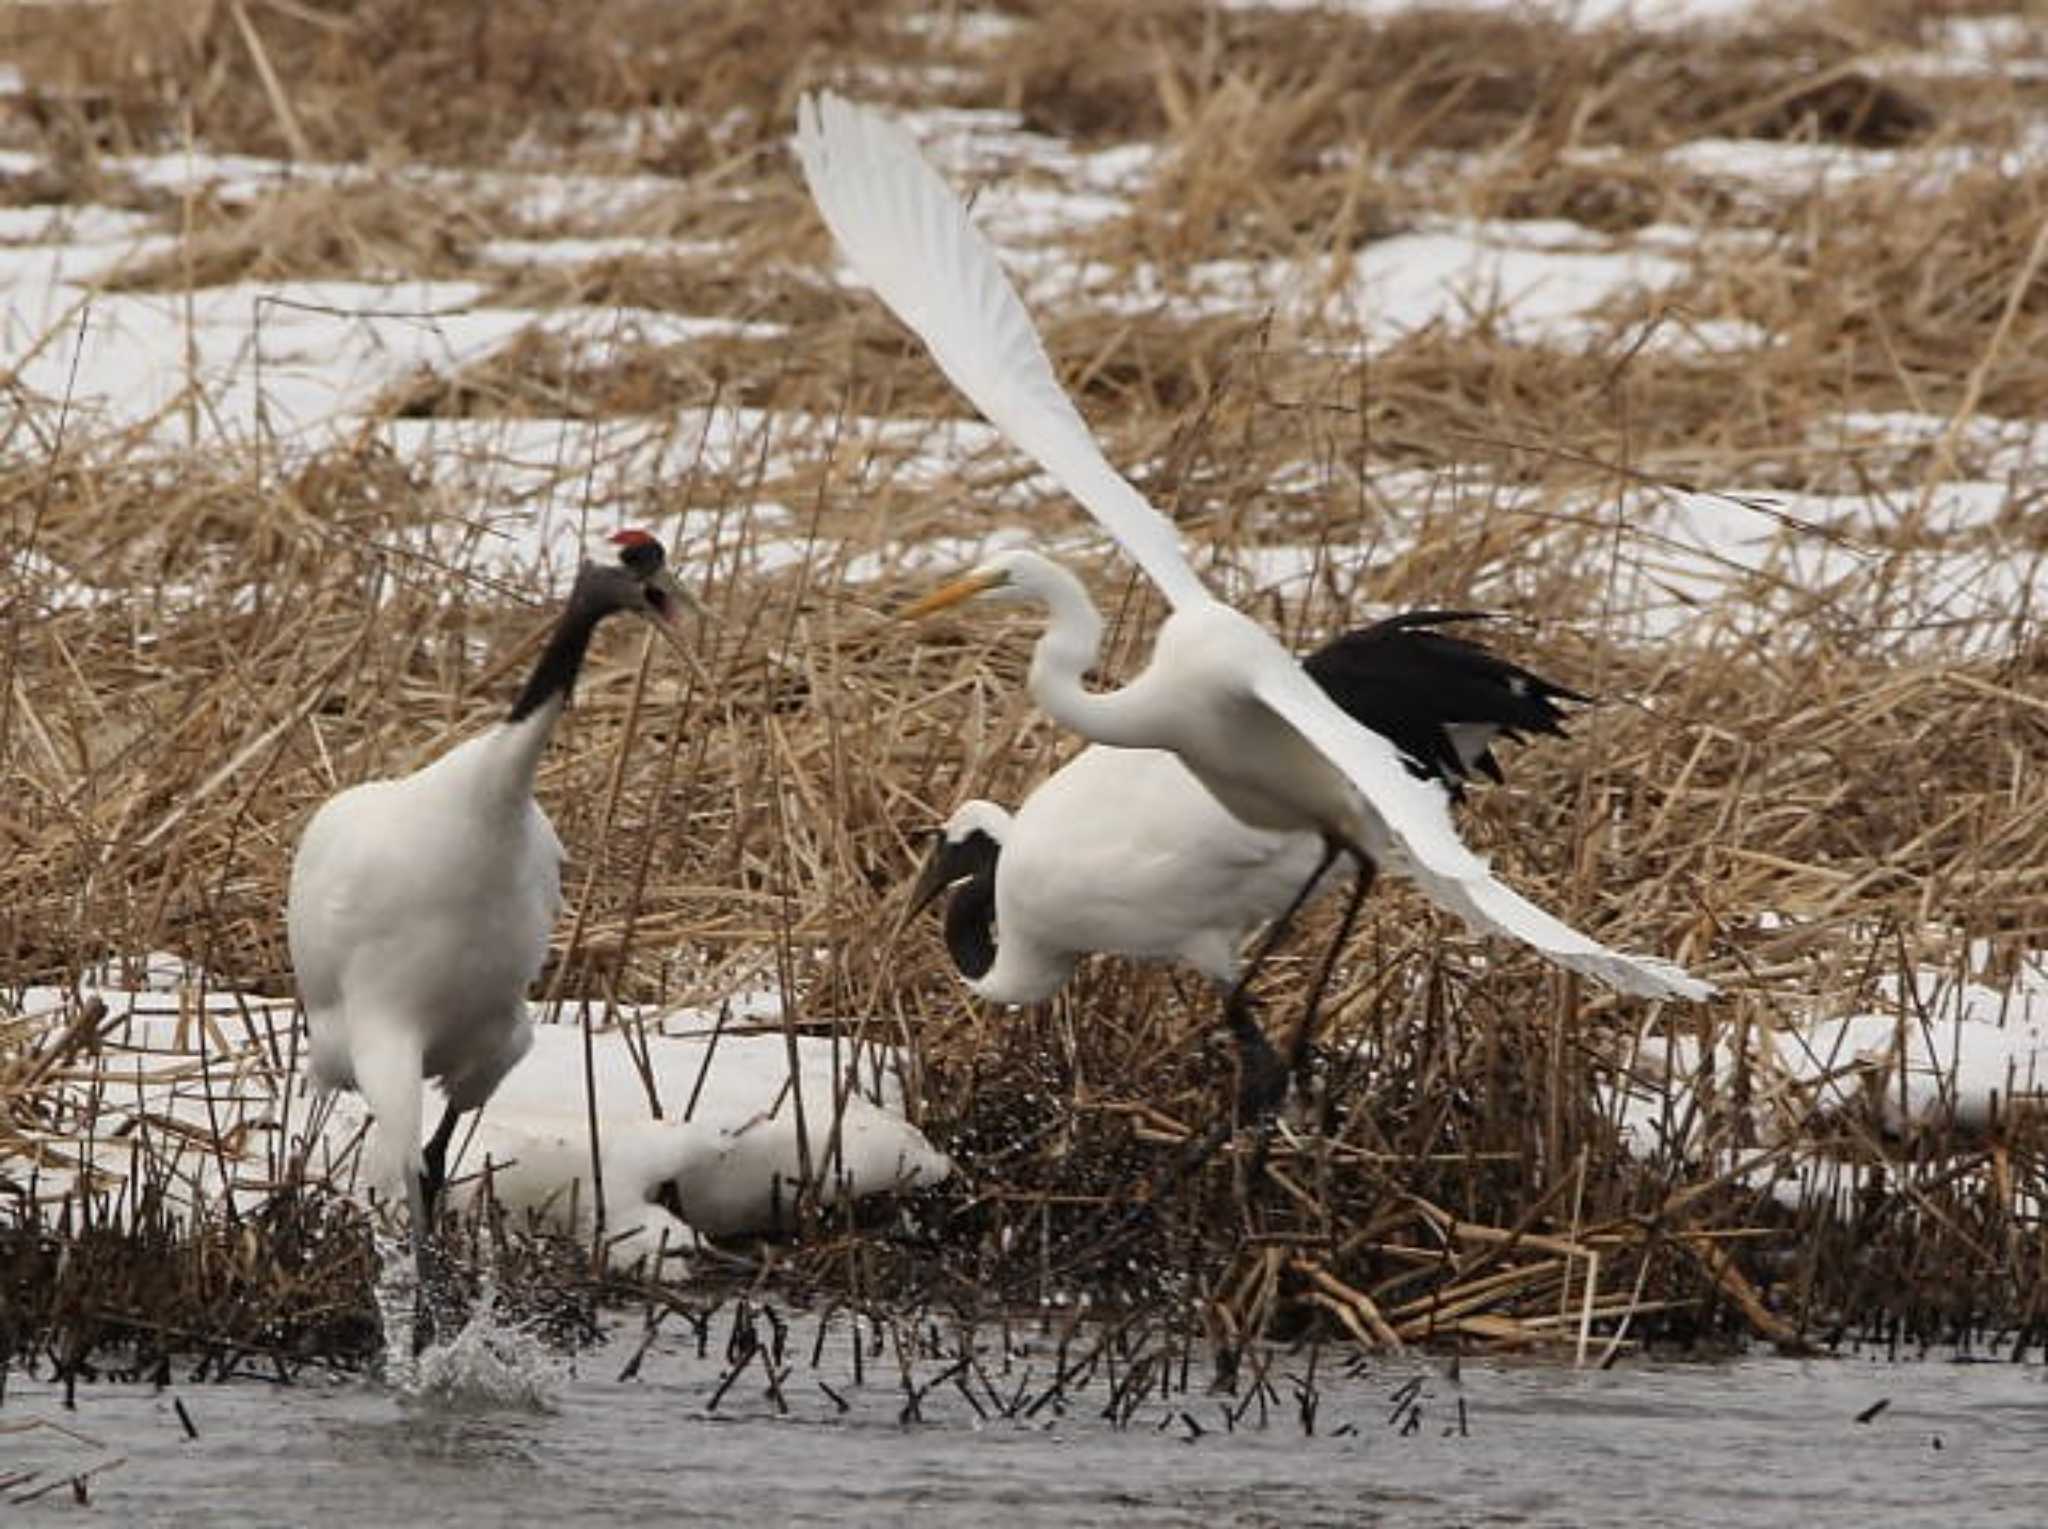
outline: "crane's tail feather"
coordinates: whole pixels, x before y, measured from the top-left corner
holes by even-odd
[[[943,372],[984,415],[1035,460],[1109,530],[1175,605],[1209,598],[1182,553],[1176,531],[1108,462],[1052,367],[1039,334],[992,246],[904,128],[878,114],[828,93],[802,100],[794,146],[812,196],[850,265],[892,311],[922,339]]]

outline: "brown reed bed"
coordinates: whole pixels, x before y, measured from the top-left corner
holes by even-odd
[[[1645,33],[1625,26],[1581,27],[1533,11],[1511,14],[1425,7],[1383,18],[1365,18],[1334,9],[1192,11],[1157,0],[1105,13],[1085,0],[1049,0],[1003,59],[1005,93],[1032,123],[1078,138],[1153,137],[1176,127],[1192,101],[1230,81],[1284,101],[1302,128],[1293,143],[1298,153],[1347,142],[1385,144],[1397,155],[1435,150],[1492,152],[1523,139],[1649,146],[1705,133],[1771,138],[1807,135],[1870,146],[1910,142],[1933,130],[1938,114],[1919,94],[1872,74],[1862,56],[1879,34],[1843,25],[1822,6],[1744,31],[1679,30]]]
[[[658,529],[703,515],[685,571],[721,618],[697,631],[694,669],[608,633],[539,784],[569,851],[571,908],[542,986],[551,999],[708,1004],[768,974],[800,1027],[863,1015],[916,1057],[914,1111],[962,1175],[873,1216],[808,1215],[803,1238],[732,1246],[688,1287],[606,1285],[572,1248],[536,1253],[517,1280],[567,1314],[626,1297],[688,1312],[737,1289],[994,1321],[1055,1304],[1201,1332],[1225,1356],[1267,1337],[1601,1357],[1656,1343],[1998,1340],[2030,1351],[2042,1338],[2043,1139],[2025,1114],[1987,1141],[1896,1140],[1744,1068],[1670,1093],[1698,1127],[1684,1152],[1624,1140],[1600,1086],[1635,1072],[1644,1034],[1715,1042],[1854,1007],[1983,940],[1995,970],[2048,936],[2048,823],[2028,782],[2043,743],[2039,619],[2016,609],[2000,632],[1944,631],[1907,553],[1937,545],[2002,557],[2043,541],[2023,484],[2000,521],[1945,540],[1916,495],[1977,465],[1962,434],[1914,452],[1830,441],[1826,424],[1849,409],[2037,417],[2038,176],[1977,171],[1762,192],[1657,157],[1704,134],[1997,149],[2017,96],[1886,79],[1871,57],[1921,40],[1924,17],[1902,6],[1826,6],[1766,37],[1652,39],[1473,15],[1378,23],[1074,1],[1013,9],[1017,32],[995,45],[908,25],[911,7],[806,6],[765,34],[750,7],[605,6],[568,24],[549,6],[192,6],[161,28],[121,4],[7,41],[45,101],[8,129],[49,151],[41,198],[147,200],[111,153],[176,145],[388,163],[651,170],[677,182],[615,232],[726,242],[733,253],[606,257],[560,269],[481,263],[484,239],[535,232],[490,191],[300,181],[252,204],[148,203],[184,248],[118,279],[144,289],[396,272],[481,280],[502,305],[620,309],[620,334],[596,345],[533,332],[475,363],[393,383],[354,442],[289,454],[271,442],[169,455],[16,396],[0,467],[0,966],[8,991],[169,949],[246,994],[289,994],[280,912],[291,844],[313,806],[345,782],[412,768],[497,714],[549,619],[543,580],[499,565],[471,489],[489,448],[403,459],[378,435],[385,419],[647,419],[739,405],[776,412],[757,453],[713,454],[634,488],[631,513]],[[965,1000],[929,927],[900,927],[923,836],[965,794],[1015,800],[1072,748],[1022,695],[1030,623],[983,616],[913,633],[885,619],[909,583],[847,576],[862,555],[989,526],[986,501],[1027,481],[1005,452],[966,452],[935,479],[861,421],[952,423],[965,410],[925,358],[861,296],[829,287],[826,246],[777,148],[799,88],[938,63],[957,71],[939,93],[1083,143],[1142,136],[1165,151],[1127,213],[1070,241],[1114,280],[1145,260],[1172,286],[1214,258],[1338,259],[1430,216],[1563,217],[1615,238],[1653,222],[1767,233],[1736,259],[1709,243],[1655,304],[1620,304],[1575,347],[1518,339],[1484,309],[1367,353],[1328,312],[1048,311],[1049,347],[1111,449],[1226,579],[1274,543],[1322,548],[1315,577],[1248,605],[1302,644],[1387,604],[1508,607],[1501,646],[1605,702],[1471,803],[1466,830],[1518,887],[1611,942],[1685,959],[1728,988],[1708,1009],[1652,1015],[1457,931],[1398,886],[1376,894],[1329,1011],[1316,1128],[1195,1158],[1232,1088],[1207,995],[1185,977],[1100,963],[1044,1010],[997,1015]],[[285,1191],[260,1216],[183,1218],[136,1200],[127,1234],[25,1189],[42,1152],[98,1109],[81,1009],[57,1035],[0,1020],[0,1236],[11,1361],[145,1374],[169,1352],[352,1366],[368,1356],[367,1226],[317,1185]],[[1798,533],[1853,544],[1861,573],[1811,588],[1766,570],[1731,580],[1677,648],[1612,620],[1611,582],[1659,551],[1632,532],[1633,507],[1671,485],[1864,492],[1897,514]],[[1108,564],[1089,574],[1114,623],[1107,678],[1141,665],[1158,603]],[[628,309],[784,325],[670,348],[633,339]],[[743,507],[776,500],[815,548],[799,563],[759,572],[739,554],[768,534]],[[1837,1167],[1789,1209],[1757,1188],[1762,1169],[1825,1146]],[[1707,355],[1651,342],[1674,325],[1749,321],[1770,343]],[[1307,957],[1278,963],[1263,1002],[1276,1022],[1302,995]],[[1083,523],[1049,500],[1028,513],[1050,535]],[[585,464],[567,463],[547,491],[575,503]],[[1403,171],[1482,154],[1439,185]]]
[[[551,993],[710,1003],[739,976],[779,966],[802,1024],[867,1013],[920,1058],[920,1117],[964,1174],[879,1231],[824,1223],[800,1246],[755,1255],[798,1289],[916,1292],[982,1313],[1077,1295],[1111,1308],[1199,1294],[1220,1336],[1281,1332],[1319,1312],[1354,1339],[1594,1351],[1626,1321],[1630,1341],[1746,1331],[1790,1343],[1889,1320],[1913,1337],[2011,1329],[2033,1320],[2039,1140],[2024,1129],[1961,1160],[2003,1164],[2004,1198],[1956,1163],[1861,1128],[1842,1150],[1892,1176],[1878,1235],[1858,1241],[1816,1208],[1803,1222],[1703,1166],[1624,1151],[1591,1086],[1625,1066],[1640,1014],[1510,951],[1480,951],[1397,887],[1377,896],[1330,1013],[1324,1130],[1276,1146],[1261,1182],[1227,1149],[1183,1176],[1179,1167],[1229,1098],[1230,1071],[1203,994],[1168,974],[1100,968],[1047,1011],[1000,1017],[964,1005],[928,931],[896,928],[919,833],[968,790],[1014,798],[1060,742],[1020,697],[1022,633],[971,622],[922,639],[831,593],[831,566],[707,591],[729,621],[699,636],[705,681],[606,643],[540,788],[571,850],[575,917],[544,983]],[[288,991],[278,912],[295,825],[340,780],[407,768],[489,719],[539,634],[545,613],[403,548],[407,527],[315,512],[277,489],[226,496],[205,476],[169,495],[156,555],[94,564],[123,598],[99,609],[46,611],[17,644],[5,942],[15,980],[65,981],[110,955],[171,948],[257,992]],[[1477,802],[1468,829],[1517,885],[1619,944],[1669,952],[1732,981],[1728,1001],[1659,1024],[1715,1036],[1859,999],[1875,976],[1974,936],[2015,951],[2040,938],[2044,822],[2017,783],[2039,732],[2027,671],[2008,663],[1888,660],[1854,631],[1680,664],[1557,624],[1527,650],[1564,679],[1655,706],[1598,709],[1570,744],[1516,756],[1511,787]],[[89,545],[82,505],[52,496],[52,547]],[[617,799],[608,793],[643,661],[649,684]],[[1755,1134],[1745,1105],[1707,1102],[1727,1143]],[[365,485],[361,463],[310,464],[298,482]],[[1266,1004],[1285,1015],[1306,973],[1283,962]],[[17,1079],[0,1097],[18,1128],[43,1091]],[[165,559],[212,594],[165,589]],[[1752,928],[1757,909],[1794,916],[1787,930]],[[1406,569],[1460,567],[1421,549]]]

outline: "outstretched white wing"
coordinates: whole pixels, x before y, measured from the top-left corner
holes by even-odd
[[[1355,783],[1391,838],[1391,846],[1367,846],[1388,855],[1388,868],[1409,876],[1434,903],[1463,917],[1473,929],[1520,939],[1559,964],[1597,978],[1623,992],[1651,998],[1705,999],[1716,989],[1667,960],[1612,951],[1542,910],[1493,876],[1486,863],[1457,837],[1445,793],[1433,783],[1419,781],[1406,770],[1393,746],[1334,706],[1292,662],[1282,666],[1261,664],[1252,678],[1252,694],[1291,724]]]
[[[1176,607],[1211,598],[1187,562],[1174,527],[1109,464],[1053,370],[1031,319],[989,243],[907,133],[895,123],[829,93],[801,102],[795,147],[813,198],[850,264],[895,314],[921,337],[946,375],[976,407],[1098,519]]]
[[[1052,369],[1030,318],[989,245],[958,200],[901,127],[828,93],[800,105],[796,149],[812,193],[848,260],[893,311],[923,339],[943,370],[984,415],[1052,475],[1115,536],[1176,606],[1214,602],[1189,568],[1173,527],[1107,462]],[[1374,847],[1436,902],[1478,927],[1525,941],[1554,960],[1628,992],[1651,997],[1705,997],[1714,990],[1670,962],[1612,952],[1529,903],[1498,880],[1456,834],[1441,787],[1412,777],[1392,743],[1358,724],[1327,699],[1263,627],[1245,623],[1271,659],[1252,665],[1252,691],[1335,763],[1360,790],[1389,841]]]

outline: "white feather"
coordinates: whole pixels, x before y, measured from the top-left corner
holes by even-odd
[[[944,1181],[953,1166],[905,1117],[895,1054],[815,1035],[797,1038],[794,1088],[788,1043],[782,1035],[647,1036],[645,1057],[664,1116],[654,1119],[636,1050],[618,1029],[592,1037],[606,1234],[614,1259],[629,1261],[654,1252],[665,1233],[669,1252],[687,1252],[698,1233],[715,1236],[786,1229],[797,1201],[807,1146],[818,1205]],[[462,1154],[458,1173],[475,1176],[490,1161],[493,1192],[502,1204],[569,1231],[588,1232],[594,1223],[589,1131],[585,1113],[582,1032],[574,1025],[542,1025],[534,1031],[534,1060],[505,1081]],[[688,1228],[655,1203],[665,1183],[675,1186]],[[695,1099],[690,1120],[679,1118]]]
[[[988,242],[906,132],[893,122],[829,94],[801,102],[795,147],[815,201],[855,271],[926,344],[942,371],[986,416],[1098,518],[1175,606],[1209,598],[1184,556],[1174,527],[1111,466],[1052,369],[1037,330]]]
[[[560,909],[560,843],[545,814],[527,793],[527,758],[552,716],[537,716],[521,724],[499,724],[409,776],[357,785],[327,801],[308,824],[293,860],[286,920],[295,976],[308,1015],[314,1078],[324,1087],[361,1087],[377,1119],[368,1156],[369,1181],[380,1193],[409,1199],[419,1172],[424,1076],[432,1076],[469,1108],[481,1103],[525,1051],[531,1028],[524,995],[545,960],[548,936]]]
[[[1020,1004],[1049,1000],[1087,953],[1105,953],[1143,960],[1183,960],[1220,986],[1232,983],[1241,972],[1241,943],[1256,926],[1285,909],[1320,862],[1323,846],[1317,834],[1254,829],[1227,812],[1172,752],[1092,745],[1031,791],[1012,820],[988,802],[966,802],[948,818],[947,832],[958,835],[977,825],[1001,843],[995,889],[996,960],[985,974],[966,983],[977,994],[997,1002]]]
[[[1392,796],[1382,757],[1390,751],[1385,742],[1337,709],[1297,670],[1292,677],[1263,666],[1254,681],[1254,692],[1358,783],[1373,782],[1364,792],[1388,838],[1365,846],[1379,863],[1411,878],[1434,903],[1461,916],[1471,928],[1522,940],[1555,962],[1640,997],[1702,1000],[1713,995],[1714,987],[1664,959],[1613,951],[1555,918],[1494,877],[1484,861],[1457,837],[1443,791],[1433,787]],[[1406,785],[1423,786],[1396,763],[1393,771]],[[1428,858],[1413,852],[1418,843],[1431,843],[1437,852]],[[1391,798],[1400,802],[1398,820],[1389,817],[1384,804]],[[1382,747],[1360,748],[1361,739]]]

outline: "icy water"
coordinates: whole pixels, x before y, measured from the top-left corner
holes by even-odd
[[[58,1392],[14,1377],[0,1406],[0,1482],[37,1470],[36,1482],[0,1491],[5,1521],[229,1526],[413,1522],[442,1526],[547,1523],[1308,1525],[2038,1525],[2048,1520],[2048,1380],[2039,1366],[1941,1361],[1751,1359],[1723,1365],[1626,1363],[1604,1372],[1468,1363],[1454,1380],[1437,1361],[1386,1362],[1346,1375],[1327,1349],[1320,1355],[1313,1434],[1299,1416],[1306,1354],[1274,1355],[1263,1427],[1255,1400],[1210,1395],[1199,1373],[1184,1392],[1138,1404],[1120,1429],[1102,1416],[1115,1387],[1107,1375],[1027,1421],[1000,1418],[1006,1395],[1042,1393],[1054,1367],[1050,1345],[989,1365],[966,1391],[933,1359],[913,1364],[922,1421],[905,1421],[901,1373],[892,1357],[871,1358],[855,1383],[847,1343],[831,1331],[814,1368],[815,1325],[791,1324],[779,1409],[756,1364],[724,1390],[727,1334],[716,1317],[704,1355],[687,1331],[659,1336],[631,1380],[620,1377],[641,1341],[636,1327],[538,1376],[545,1401],[404,1400],[374,1382],[81,1387],[68,1413]],[[87,1506],[75,1502],[67,1475],[94,1467]]]

